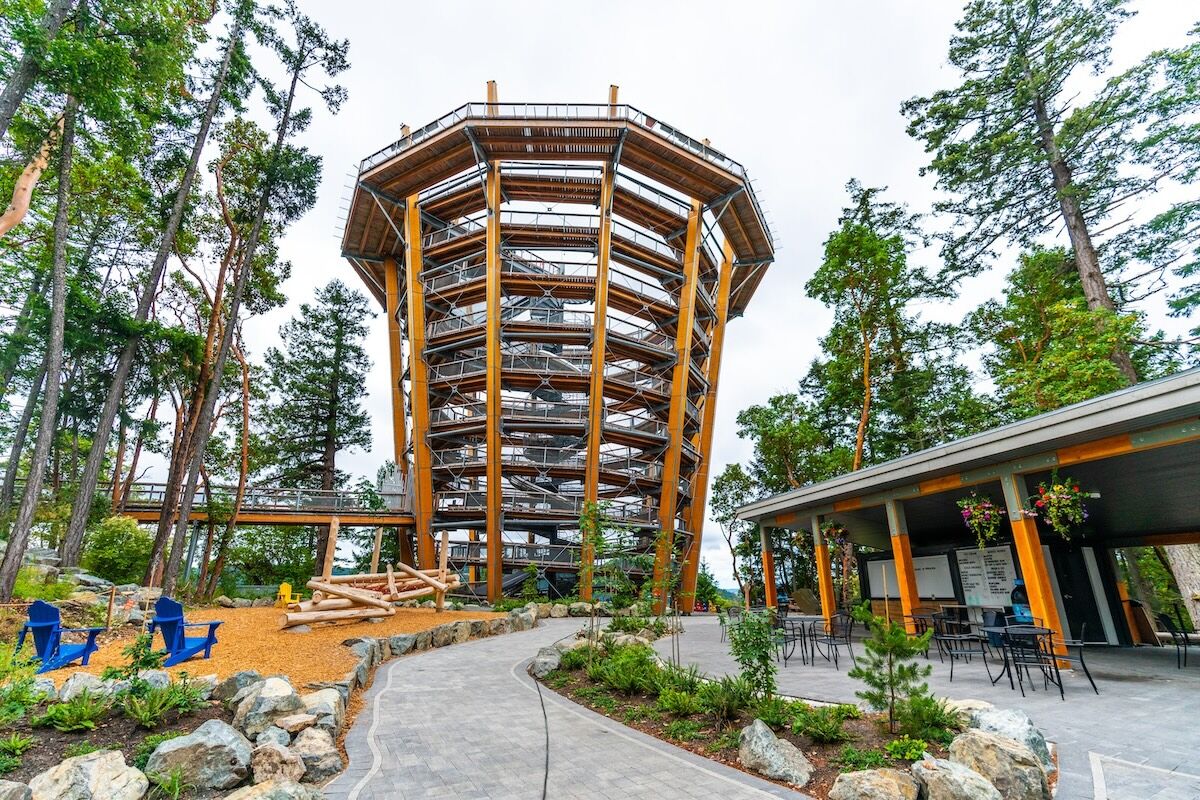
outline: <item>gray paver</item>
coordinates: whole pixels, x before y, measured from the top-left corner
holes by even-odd
[[[539,648],[571,634],[581,626],[577,620],[550,620],[535,630],[479,640],[401,658],[381,667],[365,697],[366,704],[345,740],[350,768],[323,789],[330,800],[372,800],[376,798],[502,798],[539,800],[546,775],[546,728],[548,720],[550,742],[547,798],[592,799],[719,797],[723,800],[767,800],[774,797],[806,797],[659,741],[603,717],[547,691],[540,692],[523,667]]]

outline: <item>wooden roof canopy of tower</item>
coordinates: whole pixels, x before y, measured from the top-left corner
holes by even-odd
[[[611,163],[617,157],[621,170],[636,173],[689,198],[695,198],[721,214],[718,223],[735,254],[729,316],[741,315],[775,255],[772,235],[742,164],[630,105],[612,103],[590,104],[468,103],[415,131],[404,129],[405,136],[362,161],[348,212],[341,249],[380,304],[384,302],[382,263],[387,256],[402,257],[403,244],[397,233],[403,229],[405,198],[472,169],[483,161]],[[532,169],[520,175],[506,176],[502,187],[507,198],[552,203],[599,204],[600,180],[596,174],[541,174]],[[451,221],[485,208],[484,188],[479,180],[463,180],[459,186],[422,201],[422,214]],[[619,216],[657,220],[664,230],[684,230],[687,220],[619,185],[614,190],[614,212]]]

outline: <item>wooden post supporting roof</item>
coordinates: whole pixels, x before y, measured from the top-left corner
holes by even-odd
[[[387,325],[388,329],[394,454],[394,462],[399,473],[406,476],[408,472],[405,411],[402,384],[402,352],[399,321],[399,268],[395,258],[389,256],[384,262]]]
[[[659,515],[661,533],[656,548],[653,578],[655,597],[655,614],[661,614],[666,602],[666,585],[674,542],[678,498],[682,443],[687,409],[687,394],[693,335],[697,283],[699,275],[702,209],[700,201],[693,200],[688,222],[683,260],[684,278],[680,293],[676,323],[675,356],[671,387],[672,393],[668,419],[668,447],[664,457]]]
[[[501,598],[503,581],[502,544],[503,535],[501,470],[502,464],[501,400],[502,386],[502,357],[500,349],[501,296],[500,221],[501,188],[500,183],[500,161],[489,164],[486,181],[487,222],[486,239],[486,421],[487,592],[489,601],[494,602]],[[489,101],[495,85],[489,81]]]
[[[831,624],[832,617],[836,610],[829,547],[821,530],[821,516],[814,515],[811,519],[811,523],[821,606],[822,612],[827,626]]]
[[[913,563],[905,512],[902,504],[895,500],[887,500],[885,505],[895,566],[905,628],[911,634],[917,633],[913,617],[919,605],[919,596]],[[885,595],[885,604],[889,601]]]
[[[778,607],[776,580],[773,552],[773,545],[769,529],[764,526],[759,526],[763,573],[765,605],[773,609]]]
[[[1048,570],[1035,520],[1024,513],[1024,498],[1028,495],[1024,477],[1008,471],[1000,477],[1023,579],[1029,599],[1032,616],[1039,620],[1054,632],[1053,637],[1056,653],[1066,655],[1064,630],[1055,601]]]
[[[593,325],[591,348],[591,372],[589,380],[588,423],[585,463],[585,501],[592,503],[598,502],[600,475],[600,450],[605,413],[604,390],[611,237],[611,219],[615,171],[611,165],[605,168],[601,189]],[[591,602],[593,589],[592,563],[594,559],[593,542],[584,541],[581,548],[580,599]]]
[[[706,520],[706,504],[711,461],[711,451],[724,336],[727,321],[734,255],[731,243],[727,240],[724,245],[717,286],[716,315],[710,338],[711,342],[707,366],[708,390],[703,404],[701,428],[696,441],[699,461],[692,479],[691,501],[686,514],[687,529],[692,533],[684,558],[680,591],[681,611],[690,612],[694,604],[701,554],[703,528]]]
[[[406,239],[405,244],[408,312],[407,327],[409,343],[410,377],[412,384],[413,445],[415,467],[414,484],[414,515],[419,567],[430,568],[434,566],[434,545],[432,531],[434,504],[432,481],[432,458],[429,440],[430,420],[428,381],[428,369],[424,356],[426,332],[426,315],[424,293],[421,225],[418,195],[409,195],[406,201],[405,228]]]

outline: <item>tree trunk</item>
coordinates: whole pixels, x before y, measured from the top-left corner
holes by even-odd
[[[1193,628],[1200,626],[1200,545],[1192,544],[1164,546],[1162,549],[1181,595],[1182,601],[1190,616]]]
[[[212,123],[219,111],[225,84],[235,50],[239,47],[243,33],[243,17],[238,13],[226,49],[214,80],[212,93],[193,144],[189,162],[177,191],[169,218],[164,228],[158,251],[146,279],[134,317],[133,331],[120,356],[97,422],[96,433],[84,467],[61,554],[63,566],[76,566],[79,560],[90,503],[107,449],[109,436],[124,393],[125,385],[141,340],[140,325],[148,319],[168,258],[174,249],[175,239],[182,220]]]
[[[8,462],[5,473],[3,485],[0,489],[0,514],[6,514],[11,506],[15,492],[15,484],[21,456],[36,407],[40,398],[47,371],[48,352],[32,384],[21,418],[15,431]]]
[[[24,555],[41,492],[45,466],[55,434],[62,367],[65,325],[67,244],[72,162],[75,133],[77,99],[69,96],[65,112],[65,124],[59,160],[59,180],[56,212],[54,222],[54,247],[50,328],[46,362],[46,386],[40,423],[21,504],[9,536],[7,549],[0,564],[0,602],[9,602]]]
[[[144,427],[140,427],[137,436],[127,475],[124,480],[118,501],[114,502],[114,513],[122,514],[128,501],[136,475],[137,468],[144,442]],[[155,396],[151,403],[146,422],[156,421],[159,398]]]
[[[34,188],[48,164],[55,141],[61,133],[63,120],[61,115],[47,134],[38,152],[24,169],[14,185],[12,197],[9,205],[0,216],[0,238],[4,237],[7,233],[22,222],[29,209]]]
[[[1034,99],[1034,112],[1041,140],[1041,146],[1047,158],[1063,218],[1073,249],[1075,262],[1089,310],[1102,309],[1115,312],[1116,306],[1109,293],[1086,221],[1075,194],[1071,169],[1058,146],[1052,122],[1049,117],[1044,98],[1037,94]],[[1111,359],[1130,385],[1137,384],[1139,377],[1127,351],[1123,348],[1112,352]]]
[[[336,487],[337,415],[339,403],[339,372],[342,349],[342,339],[339,331],[335,343],[332,362],[334,366],[329,395],[329,412],[327,416],[322,461],[322,476],[321,489],[326,492],[332,492]],[[322,524],[318,529],[316,548],[316,565],[315,574],[324,575],[324,563],[330,527]]]
[[[0,95],[0,140],[4,137],[20,104],[38,76],[42,54],[40,50],[30,49],[23,53],[10,78]],[[51,0],[41,22],[41,34],[46,42],[52,41],[74,5],[75,0]]]
[[[866,434],[870,411],[872,390],[871,371],[871,346],[870,339],[864,335],[863,342],[864,349],[863,362],[863,402],[859,422],[857,428],[855,450],[853,459],[852,470],[857,471],[862,465]]]
[[[36,302],[41,299],[45,287],[44,276],[39,273],[34,276],[33,283],[18,315],[12,331],[8,337],[9,344],[0,356],[0,400],[8,395],[8,388],[25,349],[24,338],[28,332]]]

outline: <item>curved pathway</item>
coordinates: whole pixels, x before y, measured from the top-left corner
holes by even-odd
[[[337,800],[368,800],[432,798],[491,798],[509,800],[655,798],[721,798],[725,800],[762,800],[805,797],[627,728],[537,686],[524,669],[538,648],[575,633],[580,620],[548,620],[534,630],[478,640],[396,659],[380,667],[365,697],[366,705],[345,739],[350,768],[324,788],[325,797]]]

